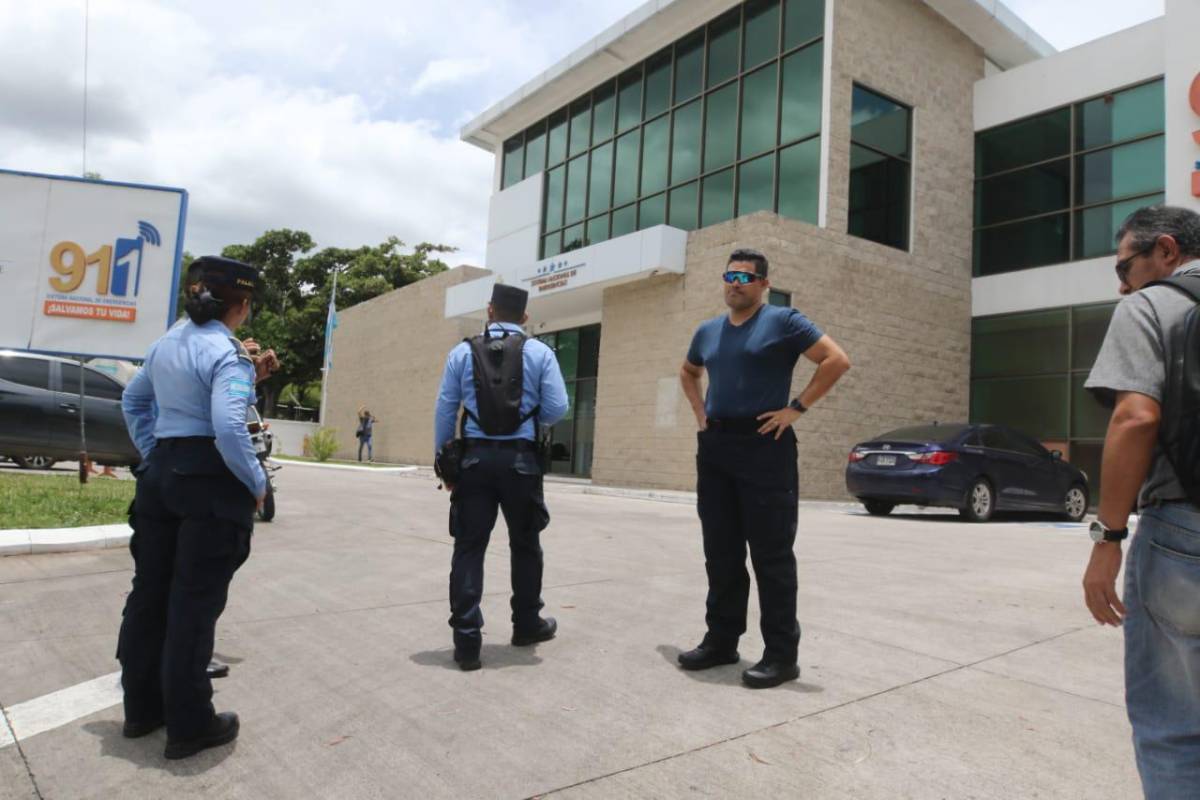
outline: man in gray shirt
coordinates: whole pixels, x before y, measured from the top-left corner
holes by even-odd
[[[1160,423],[1177,409],[1163,405],[1173,342],[1169,333],[1195,305],[1191,297],[1170,286],[1145,286],[1173,275],[1200,273],[1200,215],[1183,208],[1156,206],[1135,211],[1119,228],[1116,272],[1124,298],[1116,308],[1098,358],[1084,386],[1113,410],[1104,446],[1099,514],[1090,532],[1095,543],[1083,581],[1086,605],[1099,624],[1124,626],[1126,699],[1143,790],[1147,798],[1200,798],[1200,508],[1192,505],[1158,442]],[[1126,562],[1124,604],[1115,591],[1128,519],[1136,504],[1141,519]]]

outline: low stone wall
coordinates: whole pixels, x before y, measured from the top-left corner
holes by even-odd
[[[274,443],[273,454],[280,455],[298,456],[303,454],[303,439],[317,430],[320,426],[315,423],[276,419],[266,419],[274,436]]]

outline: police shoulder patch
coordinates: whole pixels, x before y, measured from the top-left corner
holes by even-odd
[[[249,353],[243,343],[235,337],[228,337],[231,344],[233,345],[238,358],[252,364],[254,363]]]
[[[229,381],[228,388],[228,393],[230,397],[242,398],[247,399],[251,397],[253,386],[251,382],[244,380],[234,379]]]

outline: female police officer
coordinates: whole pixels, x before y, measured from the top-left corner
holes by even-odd
[[[254,367],[246,350],[231,333],[247,320],[259,276],[255,267],[230,259],[205,256],[192,263],[187,278],[186,322],[175,326],[151,346],[143,368],[124,390],[123,409],[129,433],[142,455],[132,521],[135,572],[120,632],[118,649],[124,690],[125,736],[133,738],[149,734],[165,723],[167,728],[166,758],[183,758],[233,740],[240,730],[236,713],[215,713],[211,702],[212,686],[205,670],[213,654],[215,622],[223,611],[232,574],[248,556],[255,506],[265,495],[266,480],[246,428],[246,410],[253,401]]]

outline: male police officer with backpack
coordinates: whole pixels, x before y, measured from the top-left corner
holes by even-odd
[[[539,536],[550,520],[543,498],[542,472],[537,445],[537,424],[552,425],[564,416],[568,408],[565,385],[554,352],[543,343],[525,335],[527,291],[497,283],[488,308],[488,322],[484,333],[460,343],[449,353],[436,405],[435,448],[438,459],[456,435],[456,418],[460,405],[463,411],[461,449],[455,448],[456,471],[441,470],[444,485],[451,493],[449,526],[454,542],[449,589],[455,660],[464,672],[480,668],[484,555],[498,512],[502,510],[508,528],[511,554],[513,645],[526,646],[553,638],[557,628],[554,618],[540,618],[543,557]]]
[[[1099,355],[1085,386],[1113,410],[1104,445],[1099,513],[1091,529],[1094,546],[1083,582],[1086,604],[1098,623],[1124,627],[1127,710],[1133,731],[1136,758],[1146,798],[1158,800],[1200,797],[1200,412],[1200,259],[1200,215],[1183,208],[1156,206],[1135,211],[1119,228],[1116,270],[1124,300],[1116,308]],[[1136,505],[1140,510],[1140,522],[1127,561],[1123,604],[1115,591],[1129,515]]]

